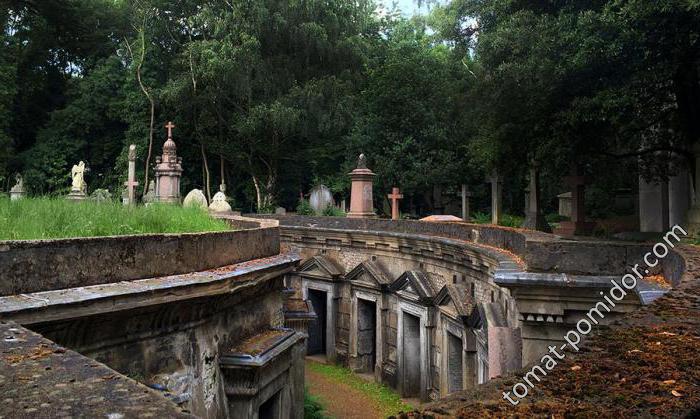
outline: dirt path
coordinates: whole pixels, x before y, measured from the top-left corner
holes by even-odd
[[[306,384],[311,395],[318,396],[321,400],[325,409],[324,412],[326,415],[336,419],[364,419],[383,418],[383,416],[375,406],[374,402],[366,397],[363,393],[343,383],[340,383],[321,374],[311,371],[308,365],[311,361],[307,360],[306,377]]]

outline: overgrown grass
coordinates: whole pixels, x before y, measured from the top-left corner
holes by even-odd
[[[311,395],[308,391],[308,388],[305,388],[304,397],[304,419],[330,419],[324,412],[324,407],[322,401],[316,396]]]
[[[330,379],[347,385],[363,393],[371,400],[375,403],[377,407],[385,417],[396,415],[399,411],[408,412],[413,411],[413,407],[403,402],[398,394],[390,388],[384,385],[371,381],[367,381],[359,377],[347,368],[334,365],[311,362],[306,364],[312,371],[322,374]]]
[[[524,217],[515,215],[507,214],[502,214],[501,219],[499,223],[500,226],[520,228],[524,221]],[[489,213],[475,212],[477,213],[472,214],[472,221],[477,224],[491,224],[491,214]]]
[[[205,211],[195,208],[184,208],[172,205],[152,205],[148,207],[126,207],[118,203],[108,202],[98,203],[93,201],[73,202],[58,198],[32,198],[12,202],[8,199],[0,199],[0,240],[20,240],[141,234],[156,233],[179,233],[190,232],[223,231],[232,229],[225,222],[211,218]]]

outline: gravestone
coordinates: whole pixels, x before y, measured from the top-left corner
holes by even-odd
[[[670,226],[680,225],[684,226],[687,225],[687,213],[691,204],[691,190],[689,173],[687,167],[682,167],[677,175],[673,176],[669,179],[669,222]]]
[[[183,201],[183,207],[195,207],[203,209],[208,209],[208,204],[207,199],[202,190],[198,189],[194,189],[188,193]]]
[[[127,189],[127,195],[125,204],[132,205],[136,205],[136,197],[135,188],[139,185],[136,181],[136,170],[135,166],[136,154],[136,146],[133,144],[129,146],[128,157],[128,174],[127,181],[124,185]]]
[[[157,202],[170,203],[179,203],[181,198],[180,191],[180,179],[183,171],[182,166],[182,159],[177,156],[177,148],[172,136],[172,130],[175,126],[171,121],[165,126],[167,130],[167,139],[163,146],[162,156],[157,156],[156,161],[155,176],[156,180],[155,191],[155,198]]]
[[[572,192],[566,192],[558,195],[558,215],[565,217],[571,217],[572,209]]]
[[[67,198],[68,200],[78,201],[86,199],[87,195],[86,193],[87,189],[87,185],[84,179],[84,175],[87,169],[84,162],[80,161],[78,164],[73,166],[71,170],[71,180],[72,178],[71,190]]]
[[[663,232],[669,229],[669,193],[668,182],[664,181],[658,182],[649,182],[640,176],[639,179],[639,210],[640,232]]]
[[[209,211],[216,213],[231,213],[232,209],[230,205],[227,201],[227,198],[224,192],[220,190],[220,191],[215,194],[209,207]]]
[[[90,197],[93,201],[100,203],[106,202],[110,202],[112,199],[112,195],[108,189],[98,189],[94,190]]]
[[[11,201],[19,200],[25,197],[26,193],[23,182],[23,177],[18,173],[15,178],[17,183],[10,189],[10,197]]]
[[[494,169],[491,175],[488,179],[491,185],[491,211],[492,219],[491,223],[494,225],[498,225],[500,221],[502,213],[502,188],[503,178],[499,175],[497,170]]]
[[[154,180],[150,180],[148,190],[144,195],[142,199],[145,205],[146,204],[150,204],[154,202],[156,202],[155,187],[155,182]]]
[[[526,213],[526,217],[523,226],[524,228],[546,232],[551,232],[551,229],[544,216],[541,210],[540,203],[540,193],[539,170],[538,166],[534,163],[530,165],[530,173],[528,193],[528,199]]]
[[[374,212],[373,191],[373,179],[376,175],[371,170],[367,168],[367,161],[365,155],[361,154],[358,159],[357,168],[350,173],[351,181],[351,194],[350,211],[347,215],[348,218],[376,218],[376,213]]]
[[[275,214],[278,215],[286,215],[286,209],[282,207],[277,207],[275,210]]]
[[[392,220],[398,220],[400,217],[399,200],[403,199],[404,196],[400,193],[400,189],[398,187],[394,187],[391,194],[388,195],[388,197],[391,201],[391,212]]]
[[[321,213],[326,210],[328,206],[334,206],[335,204],[333,198],[332,193],[329,188],[324,185],[319,185],[311,189],[309,203],[316,213]]]
[[[566,236],[584,235],[589,233],[593,230],[594,224],[586,221],[585,206],[585,187],[587,180],[581,173],[582,171],[578,164],[573,164],[571,170],[571,175],[564,180],[572,187],[571,216],[571,221],[562,221],[556,230],[555,234]]]
[[[473,194],[468,190],[468,186],[464,183],[461,187],[462,212],[462,219],[467,222],[470,221],[470,198]]]

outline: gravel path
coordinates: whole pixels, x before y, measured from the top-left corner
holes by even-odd
[[[379,410],[375,406],[374,401],[370,400],[361,392],[345,384],[338,382],[318,373],[311,371],[308,365],[311,361],[307,360],[306,377],[306,384],[311,395],[320,397],[325,409],[324,412],[326,415],[336,419],[370,419],[383,417]]]

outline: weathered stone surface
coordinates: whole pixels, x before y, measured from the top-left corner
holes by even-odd
[[[269,256],[279,253],[279,235],[277,227],[259,229],[209,233],[171,234],[23,241],[0,241],[0,295],[9,295],[116,282],[127,280],[170,275],[198,271]],[[46,276],[47,266],[51,266],[51,275]]]
[[[202,190],[198,189],[192,189],[186,196],[183,201],[183,207],[195,207],[203,209],[207,209],[208,205],[207,199]]]
[[[209,210],[215,213],[229,213],[233,211],[230,205],[227,201],[226,195],[221,191],[216,193],[214,197],[212,198],[212,202],[209,207]]]
[[[66,349],[37,334],[10,322],[0,321],[0,336],[4,337],[0,342],[0,392],[4,400],[0,405],[0,417],[57,417],[61,416],[84,417],[168,417],[177,418],[192,417],[162,395],[98,362]]]
[[[329,206],[334,206],[335,204],[332,193],[329,188],[324,185],[319,185],[311,189],[310,193],[309,202],[311,206],[317,213],[321,213]]]

